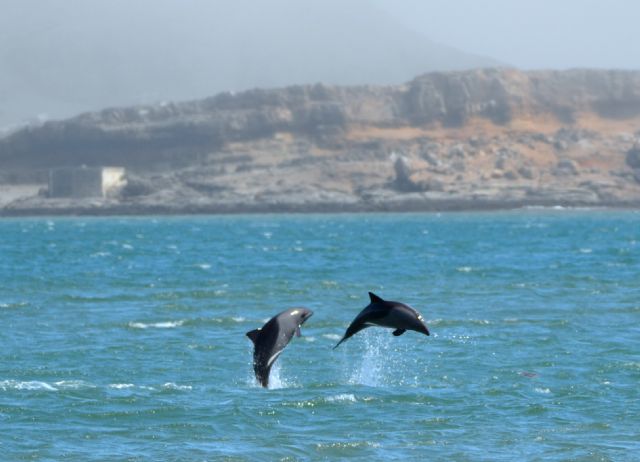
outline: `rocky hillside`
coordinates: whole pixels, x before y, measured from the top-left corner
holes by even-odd
[[[403,85],[342,87],[319,85],[223,94],[191,102],[109,109],[27,129],[0,140],[0,164],[6,182],[36,182],[48,168],[60,166],[101,165],[126,166],[130,172],[128,186],[116,197],[100,201],[64,201],[48,199],[43,195],[4,202],[4,213],[69,212],[107,213],[308,210],[417,210],[508,207],[530,205],[640,206],[640,72],[587,70],[527,72],[491,69],[425,74]]]

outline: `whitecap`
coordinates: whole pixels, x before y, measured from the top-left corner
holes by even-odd
[[[232,321],[240,323],[243,322],[247,319],[246,318],[239,316],[237,317],[232,317]]]
[[[203,263],[201,264],[195,265],[201,269],[206,270],[207,270],[211,268],[211,266],[210,264]]]
[[[173,328],[181,326],[184,324],[184,319],[179,321],[174,321],[151,323],[131,322],[127,325],[131,328],[143,329],[152,328]]]
[[[192,386],[188,385],[179,385],[174,382],[168,382],[162,385],[164,389],[172,390],[176,390],[183,391],[192,390]]]
[[[26,381],[6,380],[0,382],[0,389],[5,391],[10,389],[15,390],[38,390],[53,391],[57,391],[57,388],[46,382],[38,381]]]
[[[95,385],[85,381],[81,380],[65,380],[59,381],[53,384],[61,389],[70,389],[75,390],[85,388],[95,388]]]
[[[466,266],[462,267],[459,267],[455,269],[459,272],[470,272],[472,271],[472,267]]]
[[[334,396],[331,396],[326,398],[326,402],[356,402],[357,400],[354,394],[350,394],[344,393],[343,394],[339,394]]]
[[[336,334],[323,334],[322,336],[330,340],[335,340],[337,341],[341,339],[342,338],[340,335]]]
[[[123,244],[122,247],[124,249],[131,250],[135,248],[132,245],[128,244]]]
[[[118,389],[130,389],[135,387],[135,385],[130,383],[115,383],[113,384],[109,384],[108,386],[109,388]]]
[[[308,342],[315,342],[316,340],[316,338],[312,336],[304,336],[303,339]]]
[[[546,394],[550,394],[551,392],[552,391],[548,388],[538,388],[538,387],[533,390],[537,392],[537,393]]]
[[[581,248],[580,247],[579,252],[585,254],[589,254],[593,252],[593,250],[589,248]]]

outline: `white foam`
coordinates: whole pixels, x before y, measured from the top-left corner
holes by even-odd
[[[113,384],[109,384],[108,386],[109,388],[118,389],[130,389],[135,387],[135,385],[130,383],[115,383]]]
[[[349,394],[343,393],[345,394],[340,394],[333,396],[327,397],[326,400],[328,402],[356,402],[357,400],[354,394]]]
[[[81,380],[70,380],[66,381],[58,381],[53,384],[61,389],[70,389],[74,390],[86,388],[95,388],[95,385],[85,381]]]
[[[128,244],[123,244],[122,247],[124,249],[131,250],[135,248],[132,245]]]
[[[537,393],[546,394],[550,394],[551,392],[552,391],[548,388],[535,388],[535,390]]]
[[[183,319],[178,321],[173,321],[152,323],[132,322],[127,325],[131,328],[141,329],[156,328],[160,328],[162,329],[179,327],[183,325],[185,321]]]
[[[232,320],[239,323],[243,322],[247,319],[246,318],[239,316],[237,317],[232,317]]]
[[[10,390],[37,390],[54,391],[59,390],[47,382],[37,381],[26,381],[6,380],[0,382],[0,387],[3,391]]]
[[[338,341],[342,338],[340,335],[336,334],[323,334],[322,336],[330,340],[334,340]]]
[[[172,390],[176,390],[185,391],[192,390],[192,386],[188,385],[179,385],[173,382],[168,382],[162,385],[164,389]]]
[[[459,272],[465,272],[467,273],[472,271],[473,270],[472,267],[466,266],[462,267],[459,267],[455,269]]]
[[[201,269],[206,270],[207,270],[211,268],[211,266],[210,264],[203,263],[201,264],[195,265]]]

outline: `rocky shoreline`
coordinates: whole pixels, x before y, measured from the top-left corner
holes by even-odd
[[[491,69],[423,75],[404,85],[385,87],[331,87],[320,85],[219,95],[205,100],[106,110],[25,129],[0,140],[0,215],[102,215],[345,212],[491,210],[538,206],[640,208],[640,72],[587,70],[536,72]],[[124,166],[128,173],[125,187],[105,198],[61,199],[47,197],[46,172],[55,166]],[[4,193],[20,187],[23,194]]]

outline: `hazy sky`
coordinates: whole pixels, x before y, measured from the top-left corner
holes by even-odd
[[[587,67],[640,69],[640,1],[636,0],[374,0],[379,7],[391,12],[405,24],[433,39],[472,53],[489,56],[521,68],[556,68]]]
[[[640,0],[0,0],[0,137],[4,126],[35,118],[66,117],[82,111],[140,103],[199,98],[222,92],[321,82],[329,84],[400,84],[426,72],[502,65],[530,69],[562,69],[578,67],[640,69]]]

